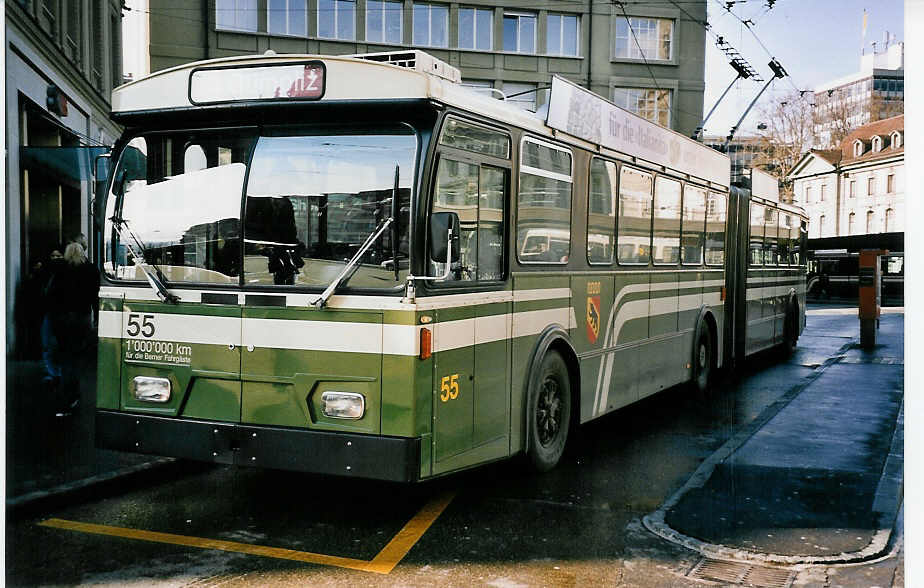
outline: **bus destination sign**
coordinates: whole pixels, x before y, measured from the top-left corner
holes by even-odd
[[[207,104],[240,101],[277,100],[317,100],[323,97],[325,86],[325,68],[322,62],[315,61],[306,63],[242,67],[220,67],[194,70],[190,77],[190,99],[193,104]]]

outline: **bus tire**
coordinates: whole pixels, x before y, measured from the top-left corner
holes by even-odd
[[[557,351],[549,350],[545,355],[541,363],[537,389],[532,391],[528,408],[529,413],[529,445],[527,453],[531,467],[540,472],[548,471],[556,466],[564,452],[569,432],[571,417],[571,384],[569,372],[566,362]]]
[[[780,349],[783,357],[786,358],[790,357],[796,349],[799,335],[798,322],[798,315],[793,305],[790,305],[784,324],[784,334]]]
[[[693,363],[692,386],[695,392],[702,397],[708,396],[711,386],[714,367],[714,348],[712,340],[711,330],[704,320],[699,325],[695,341],[696,341],[694,350]]]

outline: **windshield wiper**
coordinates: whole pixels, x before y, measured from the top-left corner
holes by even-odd
[[[339,286],[345,282],[346,276],[352,272],[359,260],[372,245],[387,229],[396,220],[391,215],[378,226],[374,232],[369,235],[363,244],[349,261],[340,273],[328,286],[317,299],[310,303],[319,308],[323,308],[330,297]]]
[[[355,270],[359,260],[378,238],[394,223],[396,227],[399,208],[398,197],[400,170],[399,165],[396,165],[395,170],[394,184],[391,197],[389,217],[384,220],[366,239],[354,256],[349,260],[344,268],[322,293],[319,298],[310,303],[319,308],[323,308],[330,297],[340,285],[346,282],[351,277],[351,272]],[[397,231],[392,232],[392,250],[396,282],[399,275],[397,255]]]
[[[120,239],[128,248],[132,254],[136,265],[142,269],[149,283],[161,301],[165,303],[175,304],[179,303],[179,298],[170,292],[165,285],[167,281],[157,266],[147,262],[144,254],[146,250],[143,244],[128,226],[128,220],[121,217],[114,216],[110,218]],[[129,240],[125,238],[125,231],[134,243],[134,247]]]

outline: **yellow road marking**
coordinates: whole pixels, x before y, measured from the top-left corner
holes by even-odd
[[[419,511],[371,561],[307,552],[221,540],[96,524],[53,518],[40,522],[40,526],[130,539],[208,549],[212,549],[344,568],[383,574],[390,573],[428,529],[454,498],[455,493],[447,493],[430,501]]]

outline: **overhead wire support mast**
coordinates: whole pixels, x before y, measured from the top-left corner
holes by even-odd
[[[744,112],[738,121],[731,129],[722,148],[722,152],[727,152],[728,146],[743,121],[760,97],[772,83],[776,79],[782,79],[788,75],[785,70],[774,57],[768,64],[774,75],[766,83],[760,91],[754,98]]]

